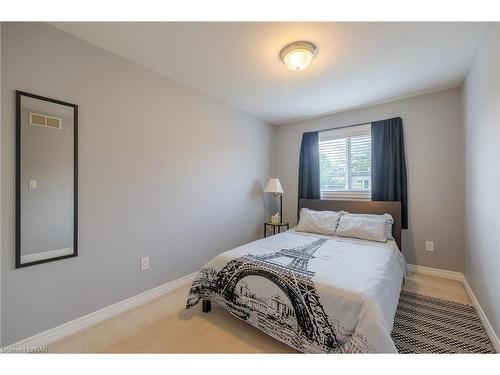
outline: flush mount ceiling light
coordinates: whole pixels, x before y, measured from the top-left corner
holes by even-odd
[[[282,49],[280,53],[280,58],[289,69],[293,71],[299,71],[305,69],[310,63],[317,53],[317,49],[315,45],[309,42],[305,41],[297,41],[289,44]]]

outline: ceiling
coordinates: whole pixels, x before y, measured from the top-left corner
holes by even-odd
[[[487,27],[487,23],[332,23],[212,22],[153,22],[82,22],[78,23],[51,23],[56,27],[103,48],[273,124],[282,124],[335,112],[458,86],[463,80]],[[307,69],[300,72],[289,71],[279,59],[280,48],[295,40],[309,40],[317,45],[319,53]]]

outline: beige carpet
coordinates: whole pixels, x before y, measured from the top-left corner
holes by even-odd
[[[184,308],[188,287],[186,286],[139,307],[124,313],[49,345],[49,352],[54,353],[296,353],[296,351],[232,316],[224,310],[213,306],[211,312],[207,314],[201,313],[201,307],[197,306],[186,312]],[[462,303],[470,303],[462,284],[458,282],[420,275],[411,275],[404,288],[409,291],[440,298],[452,299]]]

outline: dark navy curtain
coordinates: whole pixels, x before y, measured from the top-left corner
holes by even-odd
[[[372,187],[371,196],[373,201],[400,201],[402,210],[402,229],[408,229],[407,183],[407,175],[405,157],[404,135],[402,121],[400,117],[374,122],[371,125],[372,151]]]
[[[303,133],[301,146],[300,150],[299,169],[298,198],[301,199],[320,199],[320,191],[319,148],[318,146],[319,132],[316,132]]]

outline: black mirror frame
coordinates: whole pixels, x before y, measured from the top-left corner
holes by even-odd
[[[78,105],[25,92],[17,90],[15,92],[16,97],[15,101],[16,109],[16,190],[15,214],[16,216],[15,251],[15,269],[24,267],[78,256],[78,164]],[[28,97],[57,104],[72,107],[74,115],[74,216],[73,218],[74,222],[73,233],[74,237],[73,246],[73,253],[71,254],[24,263],[21,263],[21,96]]]

